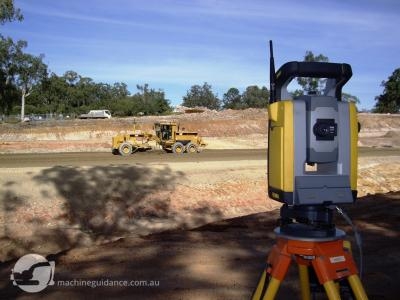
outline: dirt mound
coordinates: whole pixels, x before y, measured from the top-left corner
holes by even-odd
[[[148,116],[124,118],[115,118],[108,120],[70,120],[47,122],[35,122],[19,124],[0,124],[0,153],[19,152],[34,152],[87,151],[110,151],[111,137],[120,132],[127,133],[139,128],[145,131],[152,131],[154,122],[162,120],[179,122],[181,126],[190,131],[196,131],[204,137],[210,149],[240,149],[267,148],[267,109],[225,110],[221,111],[202,109],[199,113],[182,113],[166,116]],[[361,126],[361,131],[359,135],[359,146],[372,147],[400,147],[400,115],[369,114],[361,113],[359,119]]]
[[[371,131],[385,131],[393,129],[400,129],[400,114],[379,114],[363,113],[359,113],[358,118],[361,125],[361,130],[366,132]]]

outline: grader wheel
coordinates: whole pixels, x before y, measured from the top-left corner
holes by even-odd
[[[123,156],[127,156],[131,154],[132,154],[132,145],[129,143],[125,143],[127,142],[123,143],[119,146],[119,153]]]
[[[173,144],[172,148],[172,152],[176,154],[182,154],[184,152],[185,148],[183,144],[179,142],[177,142]]]
[[[186,152],[192,154],[190,153],[194,153],[198,152],[198,148],[196,144],[190,142],[190,144],[189,142],[186,146]]]

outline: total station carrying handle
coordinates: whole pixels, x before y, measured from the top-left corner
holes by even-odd
[[[324,95],[333,96],[339,101],[341,101],[342,92],[342,88],[352,76],[352,69],[350,65],[345,63],[312,62],[300,62],[296,61],[288,62],[281,66],[275,74],[274,58],[273,56],[272,41],[270,41],[270,84],[271,90],[270,99],[270,103],[286,99],[291,99],[291,96],[287,89],[287,87],[293,79],[297,77],[320,78],[327,78],[328,80]]]

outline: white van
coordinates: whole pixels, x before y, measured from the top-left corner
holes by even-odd
[[[90,110],[89,113],[80,115],[79,118],[82,119],[109,119],[111,118],[111,114],[109,110]]]

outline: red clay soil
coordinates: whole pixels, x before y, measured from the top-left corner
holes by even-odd
[[[249,299],[256,284],[267,254],[274,242],[273,231],[279,214],[278,210],[221,221],[190,230],[176,230],[139,237],[127,237],[111,243],[87,248],[77,248],[47,257],[56,261],[55,280],[71,280],[75,279],[96,280],[106,279],[115,280],[156,280],[161,284],[157,287],[63,287],[51,286],[37,294],[26,294],[11,284],[8,278],[15,261],[3,263],[0,267],[1,285],[0,298],[37,299],[84,299],[88,298],[107,299],[113,298],[118,299]],[[400,191],[395,193],[371,195],[360,198],[357,203],[346,209],[348,213],[360,230],[363,240],[364,264],[363,282],[370,299],[399,299],[400,291],[399,281],[400,277]],[[287,278],[280,288],[277,299],[299,299],[299,292],[295,269],[293,266]],[[358,261],[358,251],[353,239],[350,227],[338,217],[335,223],[347,232],[352,243],[354,256]]]

